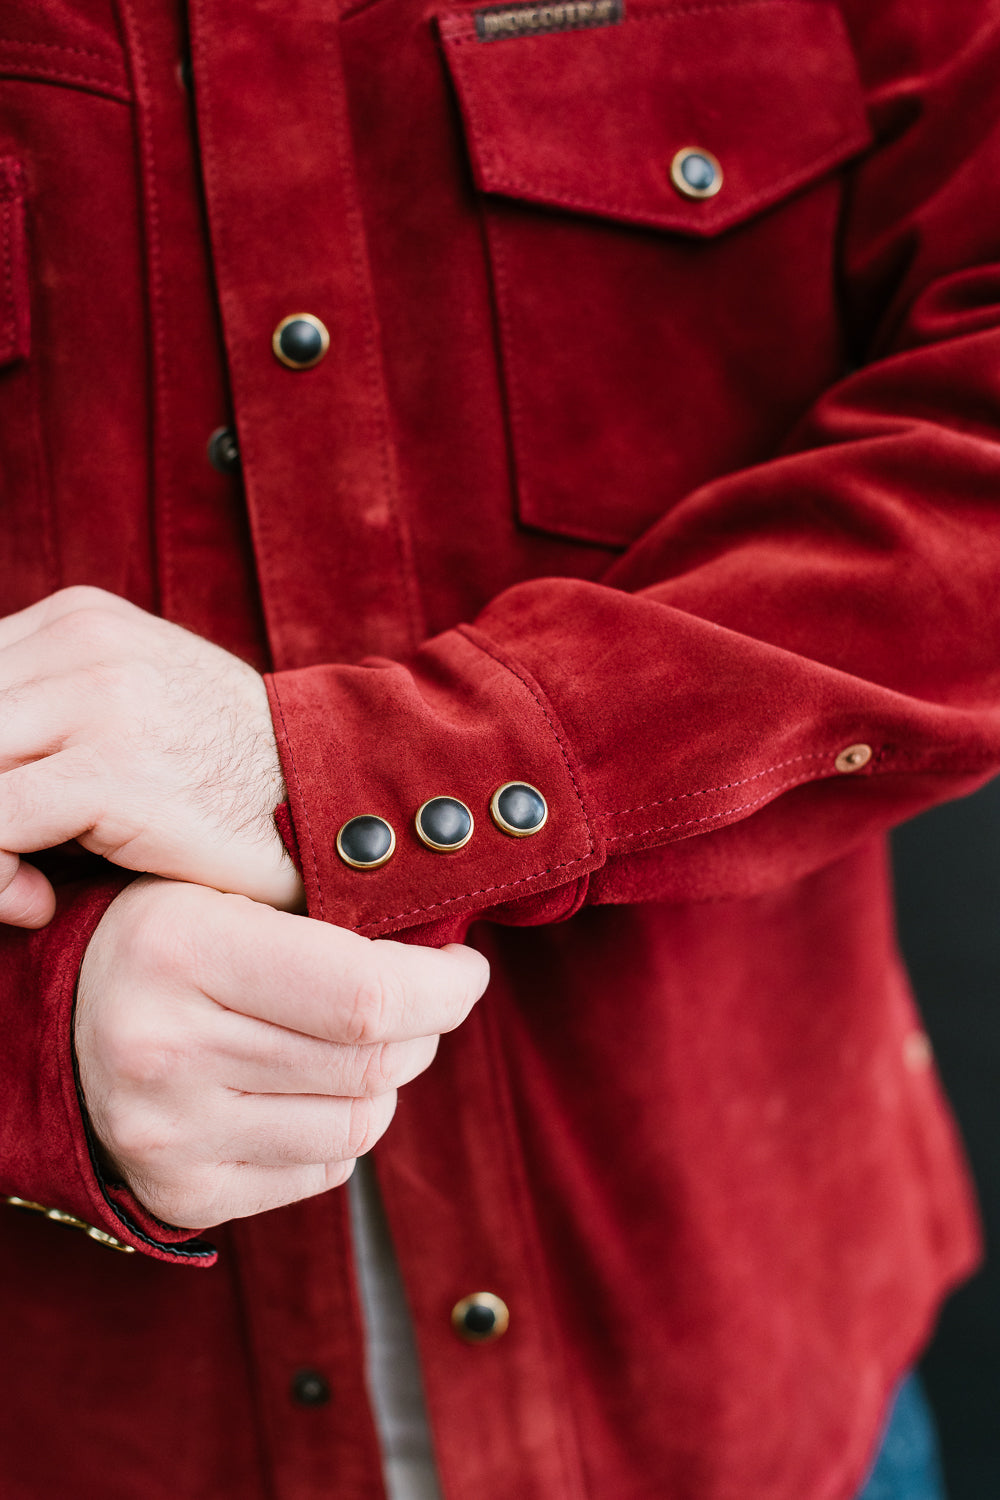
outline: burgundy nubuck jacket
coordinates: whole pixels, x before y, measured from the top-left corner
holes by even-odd
[[[6,613],[71,582],[100,585],[204,634],[266,669],[312,916],[432,945],[467,933],[494,965],[489,993],[402,1101],[375,1159],[415,1324],[438,1463],[447,1500],[849,1500],[861,1482],[888,1391],[926,1336],[943,1291],[975,1263],[976,1235],[966,1182],[893,943],[883,842],[889,824],[981,783],[1000,763],[1000,133],[1000,0],[569,0],[483,9],[455,0],[102,0],[4,0],[0,18],[0,595]],[[0,1490],[7,1500],[370,1500],[381,1493],[343,1191],[194,1236],[162,1226],[94,1174],[74,1085],[70,1031],[75,976],[90,932],[125,877],[98,862],[67,882],[51,929],[2,933],[2,993],[0,1279],[4,1296]],[[436,795],[460,798],[476,819],[468,844],[443,854],[415,837],[414,813]],[[396,852],[376,869],[355,869],[337,855],[337,830],[361,813],[392,825]],[[452,1307],[486,1289],[510,1309],[504,1336],[466,1343],[453,1330]],[[512,781],[542,792],[548,820],[516,838],[490,815],[495,792]],[[325,1405],[293,1399],[303,1368],[329,1383]]]

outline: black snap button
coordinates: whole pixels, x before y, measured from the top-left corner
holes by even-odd
[[[208,440],[207,452],[210,463],[219,473],[230,474],[238,472],[240,467],[240,453],[235,431],[229,427],[219,427],[213,431]]]
[[[336,846],[338,854],[345,863],[357,869],[374,869],[385,863],[393,855],[396,840],[394,830],[386,820],[376,815],[368,814],[354,817],[343,825],[337,835]]]
[[[330,1387],[326,1379],[316,1371],[308,1369],[296,1371],[291,1383],[291,1392],[294,1400],[301,1405],[309,1407],[319,1406],[328,1403],[331,1395]]]
[[[453,1308],[451,1318],[453,1329],[464,1341],[475,1343],[481,1343],[497,1339],[505,1333],[509,1325],[509,1309],[502,1299],[490,1292],[477,1292],[460,1300]]]
[[[721,189],[723,178],[722,168],[717,158],[710,152],[702,148],[687,147],[677,152],[671,162],[670,175],[674,187],[684,196],[697,199],[713,197]]]
[[[548,815],[548,808],[544,797],[537,789],[527,783],[511,782],[503,785],[493,795],[490,805],[490,812],[494,822],[501,830],[516,837],[525,837],[537,833],[545,825]]]
[[[287,367],[298,370],[310,368],[318,363],[328,351],[330,341],[328,331],[323,323],[312,314],[302,313],[287,316],[277,326],[272,337],[273,354]]]
[[[415,823],[417,834],[427,846],[437,851],[448,852],[460,849],[468,843],[473,833],[474,823],[471,812],[465,804],[453,797],[441,796],[429,800],[423,804],[416,814]]]

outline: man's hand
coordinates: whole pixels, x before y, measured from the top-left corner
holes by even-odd
[[[124,867],[237,892],[288,910],[300,905],[303,889],[272,820],[285,791],[263,679],[250,666],[218,647],[99,589],[70,588],[0,621],[0,852],[0,922],[31,927],[45,925],[55,908],[52,890],[40,872],[15,857],[72,840]]]
[[[439,950],[363,938],[346,930],[195,886],[145,878],[132,884],[112,903],[91,940],[81,969],[75,1028],[81,1084],[91,1124],[115,1172],[156,1217],[181,1227],[201,1228],[312,1196],[347,1180],[355,1159],[373,1146],[392,1120],[397,1088],[425,1070],[435,1055],[439,1034],[460,1025],[488,984],[488,965],[478,952],[455,944]]]

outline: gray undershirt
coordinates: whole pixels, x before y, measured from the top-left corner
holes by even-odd
[[[380,1444],[388,1500],[441,1500],[422,1390],[413,1329],[387,1223],[370,1157],[359,1159],[349,1185],[351,1220],[359,1288],[366,1331],[366,1378]]]

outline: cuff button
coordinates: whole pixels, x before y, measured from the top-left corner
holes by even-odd
[[[863,768],[872,759],[873,751],[870,745],[863,743],[859,743],[848,746],[835,757],[835,769],[842,774],[850,774]]]
[[[548,809],[546,800],[538,790],[529,784],[520,782],[509,782],[496,789],[490,803],[490,814],[497,827],[507,834],[517,837],[526,837],[541,831],[548,819]]]
[[[386,820],[372,813],[357,816],[345,822],[337,834],[336,847],[339,857],[352,868],[363,870],[378,868],[390,859],[395,849],[396,840],[394,830]]]
[[[463,848],[471,839],[474,827],[473,817],[468,807],[458,799],[446,796],[440,796],[427,800],[419,809],[415,818],[415,826],[418,836],[427,847],[440,852],[451,852]]]

